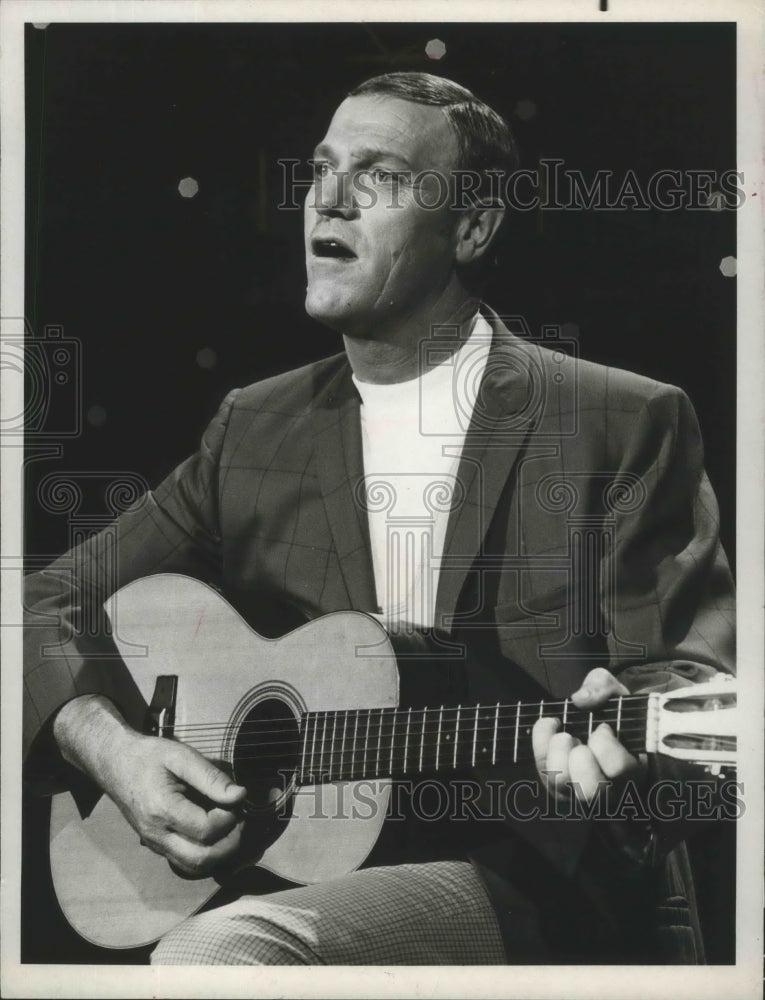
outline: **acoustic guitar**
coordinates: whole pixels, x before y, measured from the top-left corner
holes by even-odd
[[[106,606],[116,646],[148,706],[146,731],[160,738],[184,741],[221,766],[249,791],[245,805],[248,856],[239,866],[256,865],[294,883],[309,884],[338,877],[361,867],[377,842],[389,808],[393,780],[491,770],[532,760],[531,728],[542,714],[561,718],[564,729],[585,740],[595,725],[606,720],[630,752],[663,754],[706,767],[717,774],[736,765],[736,686],[728,677],[666,693],[617,697],[595,713],[577,711],[569,700],[421,706],[399,706],[399,648],[376,618],[354,611],[331,613],[273,640],[258,635],[217,591],[184,575],[162,574],[135,581],[113,595]],[[80,936],[104,948],[130,948],[152,943],[199,909],[222,887],[220,878],[189,879],[176,873],[165,859],[144,847],[115,804],[103,794],[89,814],[82,817],[70,793],[54,795],[51,811],[50,858],[54,889],[63,913]]]

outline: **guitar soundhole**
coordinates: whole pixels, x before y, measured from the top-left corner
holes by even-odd
[[[233,753],[233,767],[235,780],[248,789],[246,808],[249,813],[277,812],[284,807],[290,797],[300,748],[298,722],[284,701],[276,698],[266,698],[253,706],[241,722],[235,739]]]

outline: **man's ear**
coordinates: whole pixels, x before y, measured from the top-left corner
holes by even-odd
[[[486,253],[504,219],[505,207],[499,202],[492,202],[478,205],[465,211],[457,226],[455,254],[457,263],[463,265],[474,263]]]

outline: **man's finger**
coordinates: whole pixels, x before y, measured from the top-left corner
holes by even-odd
[[[640,766],[637,760],[617,739],[610,727],[605,722],[595,728],[588,741],[588,746],[592,752],[603,774],[609,779],[613,779],[637,775],[640,771]]]
[[[199,839],[203,844],[210,845],[217,843],[227,837],[230,832],[243,823],[241,817],[237,812],[216,808],[207,811],[205,829]]]
[[[206,798],[223,807],[232,807],[242,802],[246,796],[246,789],[232,781],[224,772],[191,748],[176,744],[180,752],[167,765],[178,778],[199,792]]]
[[[186,798],[182,791],[176,791],[168,799],[167,808],[168,814],[167,829],[178,833],[186,839],[204,845],[210,845],[224,837],[236,826],[239,818],[234,811],[215,808],[208,810]]]
[[[577,797],[589,803],[605,788],[607,780],[592,752],[588,746],[581,744],[570,751],[568,763],[571,783]]]
[[[577,708],[584,709],[592,709],[601,705],[614,696],[629,694],[629,690],[612,674],[604,668],[596,668],[588,673],[579,689],[571,695],[571,699]]]
[[[241,821],[229,834],[211,847],[192,842],[174,832],[168,833],[162,844],[162,851],[171,863],[186,874],[195,877],[204,877],[212,872],[234,853],[239,846],[243,824]]]
[[[560,728],[561,724],[559,719],[550,717],[542,717],[536,721],[532,729],[532,748],[538,772],[542,775],[547,767],[547,759],[549,744],[552,737]]]
[[[570,777],[569,758],[573,748],[581,743],[568,732],[558,732],[552,736],[549,742],[545,769],[542,774],[552,792],[559,796],[568,794]]]

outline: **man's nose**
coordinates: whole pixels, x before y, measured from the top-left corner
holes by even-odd
[[[319,179],[316,185],[314,208],[320,216],[333,217],[352,218],[358,214],[358,206],[354,197],[350,176],[346,171],[329,171]]]

